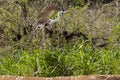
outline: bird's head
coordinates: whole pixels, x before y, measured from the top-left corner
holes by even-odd
[[[68,11],[59,11],[58,14],[59,15],[61,16],[63,14],[67,12]]]

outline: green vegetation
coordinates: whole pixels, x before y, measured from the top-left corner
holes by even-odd
[[[63,48],[62,50],[57,48],[50,48],[50,47],[46,49],[46,48],[41,50],[37,49],[33,49],[33,51],[31,51],[27,49],[17,49],[13,48],[11,52],[7,52],[7,51],[1,54],[0,63],[0,74],[13,75],[32,76],[64,76],[77,75],[81,75],[100,74],[120,74],[120,46],[118,49],[114,48],[104,49],[98,50],[94,50],[89,46],[82,46],[82,44],[78,45],[75,45],[72,47]]]
[[[42,5],[44,2],[44,0],[20,0],[18,1],[14,0],[10,1],[6,1],[2,0],[4,1],[0,1],[0,75],[31,76],[43,76],[47,77],[60,76],[69,76],[74,75],[72,76],[85,75],[100,74],[104,75],[109,74],[120,74],[120,16],[120,12],[118,8],[119,5],[116,4],[120,3],[116,0],[112,2],[111,3],[107,2],[109,4],[104,4],[105,2],[98,4],[93,0],[95,4],[93,5],[89,3],[86,2],[86,0],[61,0],[59,1],[63,4],[62,8],[68,9],[68,12],[62,16],[60,21],[52,25],[51,29],[46,34],[46,39],[42,45],[40,45],[41,39],[41,31],[38,30],[35,34],[33,38],[32,42],[28,42],[28,39],[30,35],[32,30],[31,28],[34,24],[37,16],[38,16],[41,9]],[[53,14],[52,18],[55,18],[58,11],[57,11]],[[53,1],[51,0],[45,0],[48,1]],[[98,2],[100,1],[102,0],[98,0]],[[106,1],[108,0],[103,0]]]

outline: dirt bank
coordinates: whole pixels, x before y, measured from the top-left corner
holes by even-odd
[[[20,77],[16,76],[12,76],[4,75],[2,76],[0,76],[0,80],[120,80],[120,75],[105,75],[107,76],[101,75],[97,75],[83,76],[77,76],[63,77],[22,77],[18,76]]]

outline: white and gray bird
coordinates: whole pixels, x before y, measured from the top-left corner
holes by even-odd
[[[50,20],[50,18],[55,11],[56,10],[58,9],[59,5],[57,2],[50,2],[52,3],[47,3],[42,9],[39,16],[38,15],[37,22],[35,28],[32,32],[30,36],[29,41],[31,41],[34,34],[38,29],[43,29],[43,32],[44,33],[44,29],[43,28],[47,26],[49,26],[54,23],[58,21],[59,21],[60,18],[62,14],[66,13],[68,11],[59,11],[57,14],[57,18],[52,20],[51,18]],[[46,35],[42,35],[44,36]]]

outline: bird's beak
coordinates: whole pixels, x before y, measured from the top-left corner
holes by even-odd
[[[67,10],[63,12],[63,13],[67,13]]]

